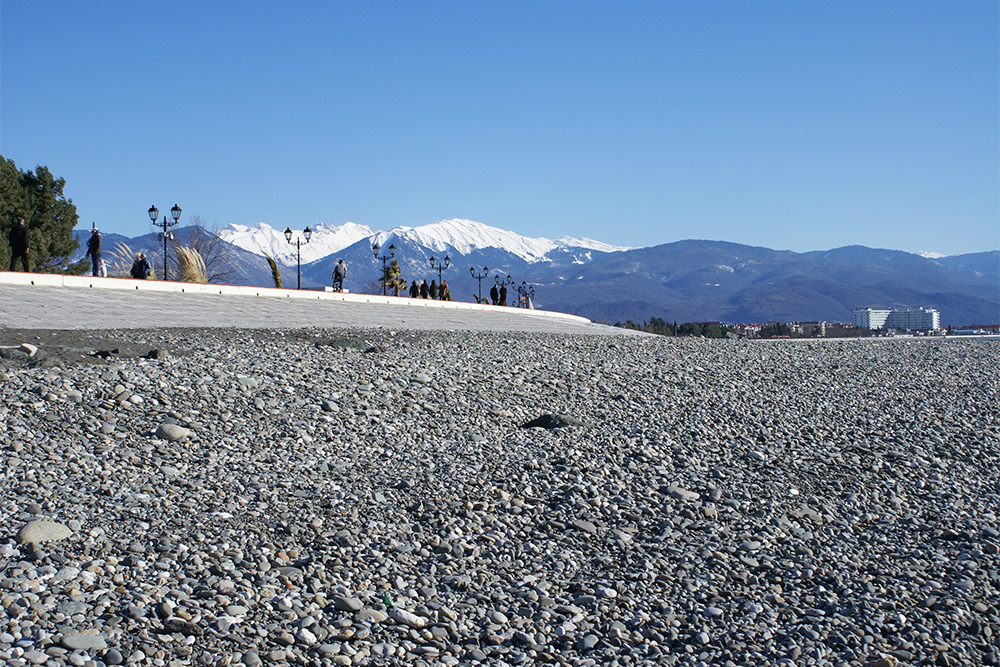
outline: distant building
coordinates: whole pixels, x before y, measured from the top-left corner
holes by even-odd
[[[940,315],[936,309],[920,309],[896,309],[891,312],[885,326],[891,328],[912,331],[935,331],[940,329]]]
[[[826,321],[812,321],[810,322],[792,322],[790,326],[793,334],[794,333],[809,337],[815,336],[824,337],[826,334]]]
[[[853,327],[876,329],[886,328],[913,331],[932,331],[940,329],[940,315],[936,309],[927,309],[923,308],[913,309],[909,308],[898,309],[855,308],[853,312]]]
[[[861,308],[854,308],[852,323],[855,328],[880,329],[884,327],[891,312],[889,309]]]

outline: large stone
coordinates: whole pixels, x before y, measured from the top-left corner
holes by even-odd
[[[180,440],[189,437],[192,432],[188,429],[175,424],[161,424],[156,430],[155,435],[156,437],[164,440],[173,441]]]
[[[102,651],[108,647],[105,639],[101,634],[84,632],[64,635],[61,639],[60,642],[63,647],[72,650],[95,651]]]
[[[57,522],[45,519],[28,522],[17,532],[16,539],[18,543],[39,543],[66,539],[72,536],[73,532],[69,527]]]
[[[390,612],[390,617],[395,623],[407,626],[414,629],[422,629],[427,623],[426,619],[403,609],[394,608]]]

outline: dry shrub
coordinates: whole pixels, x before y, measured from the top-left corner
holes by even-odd
[[[200,253],[193,248],[182,246],[176,247],[176,254],[180,271],[181,281],[195,283],[207,283],[205,263]]]

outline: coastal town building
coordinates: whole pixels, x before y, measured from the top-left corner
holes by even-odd
[[[940,329],[940,315],[936,309],[930,308],[916,308],[881,309],[866,307],[868,308],[855,308],[853,312],[853,323],[854,327],[873,329],[896,329],[908,331],[935,331]]]
[[[811,337],[815,336],[822,337],[826,335],[826,321],[804,321],[802,322],[792,322],[790,326],[792,333],[799,334],[803,336]]]
[[[864,308],[855,308],[853,312],[852,325],[857,328],[880,329],[884,327],[891,311],[888,309]]]
[[[940,329],[940,316],[937,310],[921,308],[917,309],[896,309],[891,312],[885,326],[889,328],[911,331],[935,331]]]

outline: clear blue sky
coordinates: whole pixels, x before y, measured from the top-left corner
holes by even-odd
[[[997,0],[788,2],[760,1],[415,1],[292,2],[0,0],[0,152],[24,170],[43,164],[63,178],[84,224],[132,236],[151,231],[146,210],[153,203],[163,211],[175,204],[213,224],[266,222],[276,227],[352,221],[380,229],[461,217],[534,236],[582,236],[635,247],[700,237],[803,252],[852,244],[952,254],[1000,248],[1000,19]]]

